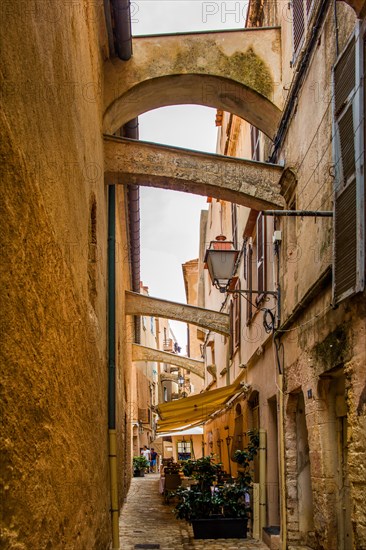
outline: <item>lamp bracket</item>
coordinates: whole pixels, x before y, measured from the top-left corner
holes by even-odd
[[[247,294],[272,295],[278,297],[278,291],[264,291],[254,290],[240,289],[236,289],[234,290],[227,290],[225,291],[229,294],[237,293],[242,294]]]

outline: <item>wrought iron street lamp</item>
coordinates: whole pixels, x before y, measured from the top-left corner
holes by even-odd
[[[234,248],[232,241],[226,241],[226,237],[222,235],[217,236],[215,241],[211,241],[209,248],[206,251],[204,261],[209,273],[213,285],[222,293],[226,293],[233,275],[235,266],[239,253],[239,251]]]
[[[239,250],[235,249],[232,241],[227,241],[225,236],[219,234],[215,241],[211,241],[210,245],[205,254],[205,266],[208,270],[213,285],[222,293],[238,294],[244,297],[248,301],[257,309],[263,311],[264,315],[263,322],[266,332],[270,333],[275,331],[275,321],[279,322],[280,316],[280,288],[277,284],[277,290],[273,291],[266,290],[236,289],[232,289],[232,282],[234,275],[239,254]],[[256,303],[252,304],[252,295],[269,296],[274,296],[277,300],[277,304],[276,319],[270,308],[259,307]]]

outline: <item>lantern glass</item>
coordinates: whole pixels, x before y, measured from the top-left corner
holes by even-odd
[[[205,261],[213,284],[224,291],[233,275],[235,265],[239,252],[231,247],[232,243],[226,242],[224,243],[215,241],[211,243],[210,247],[206,252]]]

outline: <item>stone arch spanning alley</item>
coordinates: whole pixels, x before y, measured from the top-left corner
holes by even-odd
[[[173,149],[154,144],[133,143],[109,137],[124,124],[146,111],[168,105],[185,104],[200,104],[226,110],[245,119],[270,137],[274,136],[281,114],[280,108],[281,104],[280,29],[276,27],[235,31],[154,36],[133,38],[133,57],[127,61],[114,58],[105,63],[104,94],[105,168],[107,185],[115,183],[146,185],[205,195],[234,202],[256,209],[282,208],[284,203],[280,190],[281,167],[264,163],[235,159],[189,151],[184,149]]]
[[[236,31],[154,36],[135,38],[133,42],[133,57],[128,61],[112,58],[106,62],[104,77],[104,114],[103,129],[105,136],[105,167],[106,183],[110,185],[117,183],[147,185],[212,196],[259,209],[284,206],[279,184],[283,168],[258,162],[247,166],[248,161],[236,159],[235,166],[231,166],[230,161],[219,155],[208,156],[203,153],[117,139],[112,137],[123,125],[146,111],[169,105],[186,104],[199,104],[222,109],[239,116],[258,128],[269,137],[273,138],[281,116],[281,103],[280,28],[265,28]],[[228,321],[224,314],[195,308],[191,315],[190,306],[155,299],[126,291],[126,315],[141,315],[148,308],[152,315],[174,318],[179,310],[179,318],[221,333],[228,333]]]
[[[104,74],[104,133],[113,134],[126,123],[144,112],[164,106],[183,104],[198,104],[225,110],[241,117],[258,128],[269,137],[273,138],[280,119],[282,102],[281,92],[280,27],[271,28],[252,28],[236,31],[168,35],[138,37],[133,39],[133,56],[126,62],[114,57],[106,62]]]

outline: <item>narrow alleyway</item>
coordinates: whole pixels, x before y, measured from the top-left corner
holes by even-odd
[[[194,540],[192,528],[186,521],[177,520],[172,511],[174,506],[164,504],[162,496],[158,493],[159,474],[150,474],[142,478],[133,478],[129,492],[120,517],[120,545],[122,550],[148,549],[171,550],[188,550],[192,549],[219,550],[268,550],[267,546],[260,542],[252,539]]]

